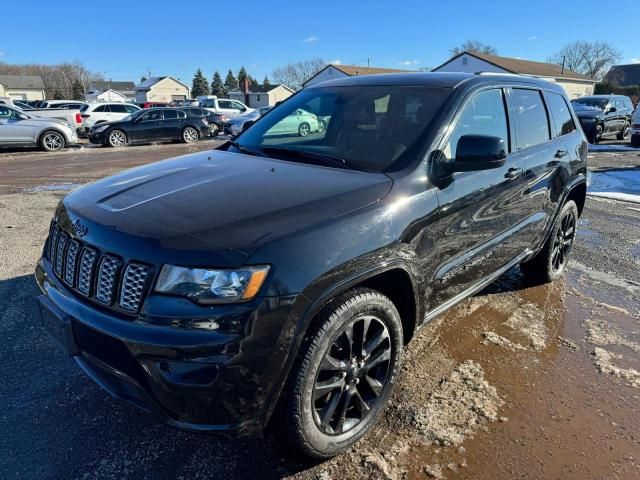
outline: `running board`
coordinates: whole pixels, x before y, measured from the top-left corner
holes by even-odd
[[[522,253],[492,274],[490,276],[486,277],[471,287],[430,311],[425,316],[421,326],[427,323],[439,315],[443,313],[460,302],[481,290],[493,282],[508,270],[512,268],[534,252],[532,250],[528,249]]]

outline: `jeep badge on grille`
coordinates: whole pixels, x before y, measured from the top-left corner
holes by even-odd
[[[84,225],[78,220],[76,220],[72,225],[72,229],[76,237],[80,238],[86,235],[88,231],[88,227]]]

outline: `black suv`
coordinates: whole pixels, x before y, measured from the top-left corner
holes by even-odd
[[[380,415],[397,380],[403,349],[419,327],[516,266],[542,282],[561,277],[576,234],[576,223],[585,202],[587,144],[563,90],[548,82],[515,76],[417,73],[363,76],[322,83],[306,88],[269,112],[233,142],[212,150],[136,168],[75,190],[60,202],[35,276],[43,292],[39,299],[44,324],[93,379],[114,395],[155,413],[169,425],[192,430],[240,435],[256,434],[276,415],[289,441],[308,455],[322,459],[345,450],[368,431]],[[324,130],[301,137],[291,127],[290,114],[299,108],[329,121]]]
[[[618,140],[625,140],[629,138],[631,122],[634,109],[630,98],[626,96],[616,95],[596,95],[582,97],[572,100],[573,107],[584,132],[590,143],[596,144],[606,135],[615,135]]]

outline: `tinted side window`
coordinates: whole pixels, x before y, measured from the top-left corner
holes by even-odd
[[[178,111],[177,114],[178,118],[183,119],[187,117],[187,113],[183,111]]]
[[[128,113],[133,113],[138,111],[139,109],[133,106],[129,105],[125,105],[125,108]]]
[[[175,119],[178,117],[177,112],[176,110],[164,110],[164,119],[166,120],[170,120]]]
[[[549,124],[546,110],[540,92],[536,90],[520,89],[513,89],[512,96],[514,103],[514,109],[518,124],[518,134],[517,139],[518,149],[522,149],[534,146],[545,142],[550,139],[549,132]]]
[[[127,113],[127,110],[124,105],[118,104],[111,104],[110,107],[111,112],[114,113]]]
[[[555,137],[557,137],[568,134],[575,131],[576,127],[565,99],[560,95],[553,93],[548,93],[547,96],[549,108],[554,121]]]
[[[505,147],[509,145],[508,123],[502,91],[499,89],[493,89],[480,92],[474,95],[466,104],[443,150],[444,155],[449,159],[455,158],[456,151],[458,142],[461,137],[467,135],[484,135],[500,137],[504,140]]]
[[[111,110],[109,110],[107,105],[100,105],[94,109],[94,112],[108,112]]]
[[[220,108],[227,109],[231,109],[233,108],[232,103],[231,101],[223,100],[219,100],[218,103],[218,107]]]

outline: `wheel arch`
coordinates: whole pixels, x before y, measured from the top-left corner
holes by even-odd
[[[569,190],[563,203],[563,206],[568,200],[573,200],[576,204],[578,208],[578,213],[581,217],[585,205],[586,199],[587,185],[585,180],[576,184],[572,186]]]

